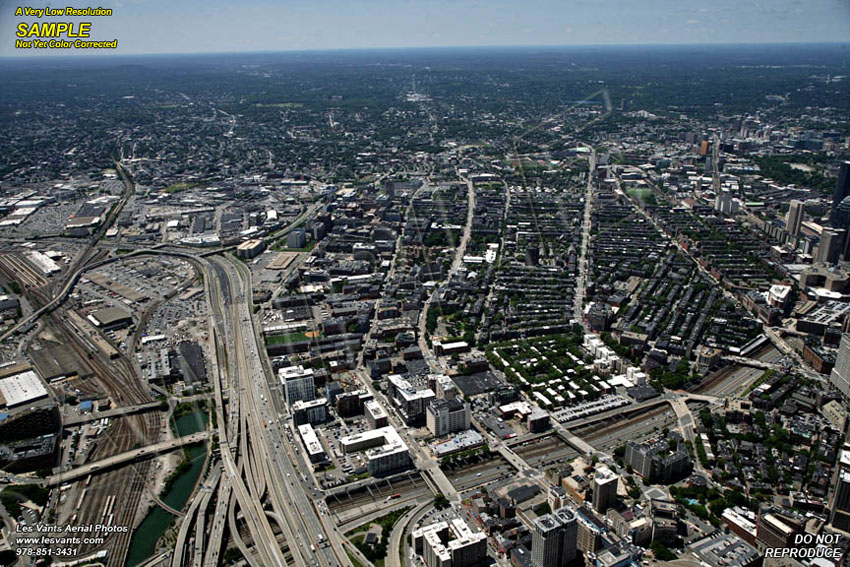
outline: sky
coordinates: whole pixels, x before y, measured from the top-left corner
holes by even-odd
[[[313,50],[414,47],[654,44],[850,42],[850,0],[308,0],[101,0],[93,4],[75,3],[74,7],[96,6],[113,9],[112,17],[61,18],[57,21],[92,21],[91,40],[118,40],[118,54]],[[17,7],[43,8],[46,4],[25,4],[26,0],[0,0],[0,57],[81,54],[89,50],[15,50],[15,30],[19,22],[34,23],[37,19],[14,15]]]

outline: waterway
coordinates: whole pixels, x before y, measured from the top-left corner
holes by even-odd
[[[157,542],[173,523],[174,515],[155,505],[135,531],[131,540],[126,563],[129,567],[133,567],[143,562],[154,554]],[[203,470],[207,449],[206,444],[186,447],[186,452],[190,465],[173,483],[166,494],[161,496],[162,500],[174,509],[181,510],[189,498]],[[207,413],[201,410],[184,415],[173,422],[171,427],[177,436],[184,436],[205,430],[208,417]]]

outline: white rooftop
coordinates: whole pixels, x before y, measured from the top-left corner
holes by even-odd
[[[0,392],[5,400],[6,407],[13,407],[43,398],[48,396],[48,391],[34,371],[30,370],[0,380]]]

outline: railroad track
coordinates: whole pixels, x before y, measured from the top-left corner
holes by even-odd
[[[373,488],[369,491],[364,488],[347,496],[343,495],[328,498],[328,508],[331,513],[340,513],[367,504],[379,501],[395,494],[402,494],[400,499],[390,501],[396,505],[400,501],[415,499],[423,495],[422,488],[429,492],[434,492],[421,475],[417,478],[398,481],[391,486],[385,485]]]
[[[111,534],[102,545],[82,547],[79,551],[83,555],[105,549],[109,550],[110,564],[123,565],[130,543],[136,512],[144,492],[151,462],[141,462],[94,478],[89,498],[84,501],[78,513],[77,523],[96,523],[100,521],[101,510],[107,498],[118,495],[113,512],[113,524],[130,526],[131,530]],[[123,355],[116,360],[105,363],[96,351],[88,350],[91,346],[82,344],[82,338],[70,328],[66,318],[61,317],[61,312],[54,312],[46,315],[46,322],[65,344],[90,366],[103,390],[106,394],[121,405],[135,405],[151,401],[150,396]],[[155,414],[135,414],[114,421],[88,458],[95,460],[132,449],[135,444],[145,445],[158,439],[160,422]],[[133,471],[128,479],[127,470]]]

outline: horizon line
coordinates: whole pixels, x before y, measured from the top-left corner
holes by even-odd
[[[835,46],[850,46],[850,39],[840,41],[793,41],[771,42],[708,42],[686,43],[608,43],[586,44],[507,44],[451,45],[376,47],[351,47],[292,49],[205,51],[167,52],[111,53],[107,51],[89,52],[82,54],[78,50],[71,52],[56,51],[56,52],[45,51],[40,55],[0,55],[0,61],[30,61],[104,59],[132,57],[165,57],[225,55],[229,56],[246,55],[301,54],[410,51],[488,50],[581,49],[628,48],[665,48],[734,47]]]

